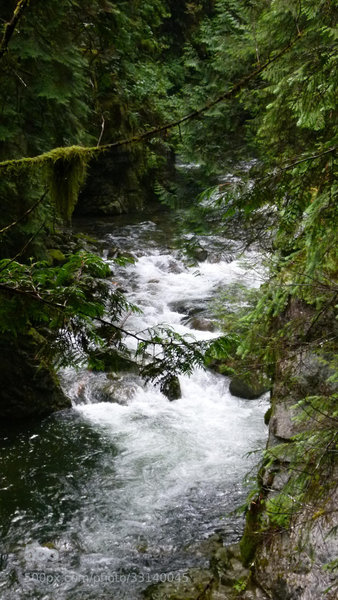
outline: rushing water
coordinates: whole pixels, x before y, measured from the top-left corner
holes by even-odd
[[[74,408],[4,435],[1,445],[3,479],[0,506],[2,535],[0,553],[0,600],[33,599],[138,599],[144,588],[152,582],[182,578],[187,567],[206,564],[200,544],[217,529],[226,543],[238,540],[242,526],[241,518],[228,514],[244,501],[243,476],[254,466],[255,458],[246,456],[248,452],[264,444],[266,434],[263,417],[268,400],[244,401],[229,395],[227,378],[198,369],[191,377],[180,377],[182,398],[170,403],[154,385],[145,385],[133,374],[111,376],[67,370],[63,383],[73,400]],[[252,286],[259,283],[256,272],[248,270],[238,261],[210,253],[207,261],[188,266],[177,251],[172,249],[172,231],[167,215],[144,222],[97,222],[93,232],[101,237],[104,256],[113,245],[134,253],[138,259],[136,264],[114,269],[114,280],[143,311],[141,315],[130,315],[123,326],[135,332],[159,323],[172,325],[179,333],[192,333],[200,340],[218,333],[190,329],[188,316],[208,317],[208,303],[219,288],[238,281]],[[209,250],[217,246],[217,240],[211,240]]]

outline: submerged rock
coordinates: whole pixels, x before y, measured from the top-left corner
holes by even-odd
[[[170,260],[168,267],[168,272],[170,273],[179,274],[183,272],[184,272],[184,270],[182,266],[178,264],[178,262],[174,260]]]
[[[178,377],[176,376],[168,376],[161,384],[160,389],[163,394],[171,401],[181,398],[181,389]]]

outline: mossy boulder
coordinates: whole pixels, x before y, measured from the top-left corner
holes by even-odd
[[[269,391],[269,387],[258,382],[251,381],[238,377],[234,377],[230,383],[229,390],[232,395],[240,398],[249,400],[254,399],[258,399],[262,395],[268,391]]]
[[[222,359],[217,359],[206,356],[205,363],[205,367],[211,370],[212,371],[225,376],[230,377],[235,375],[235,371],[234,368],[229,365]]]
[[[178,377],[176,376],[168,376],[162,383],[160,387],[161,392],[171,401],[177,400],[177,399],[181,398],[181,389]]]

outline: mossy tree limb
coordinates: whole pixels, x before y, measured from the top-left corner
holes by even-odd
[[[31,173],[40,171],[42,178],[46,178],[46,184],[49,190],[51,200],[58,213],[65,221],[69,221],[77,201],[79,191],[81,186],[85,179],[88,163],[92,155],[92,148],[83,148],[79,146],[72,146],[65,148],[58,148],[35,157],[21,159],[18,161],[7,161],[2,164],[3,170],[3,174],[9,176],[18,176],[23,173]]]
[[[47,173],[47,177],[50,188],[50,193],[52,201],[55,206],[58,213],[65,221],[69,222],[75,206],[77,202],[79,190],[81,185],[84,181],[86,175],[87,165],[90,155],[79,152],[75,152],[59,156],[56,160],[48,162]]]

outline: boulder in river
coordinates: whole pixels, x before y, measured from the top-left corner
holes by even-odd
[[[165,378],[161,384],[160,389],[163,394],[171,401],[181,398],[181,389],[178,377],[175,375],[170,375]]]
[[[211,320],[205,318],[200,316],[192,316],[186,319],[183,319],[183,322],[191,328],[200,331],[208,331],[213,332],[215,329],[215,327]]]
[[[234,396],[244,399],[250,400],[259,398],[263,394],[269,390],[269,388],[263,385],[258,382],[249,382],[245,380],[238,377],[234,377],[231,381],[229,388],[230,393]]]
[[[184,272],[184,270],[183,268],[178,262],[174,260],[170,260],[169,264],[168,265],[168,272],[170,273],[179,274],[183,272]]]
[[[208,253],[206,249],[199,245],[198,245],[191,250],[191,255],[194,260],[198,262],[202,262],[206,261],[208,257]]]

